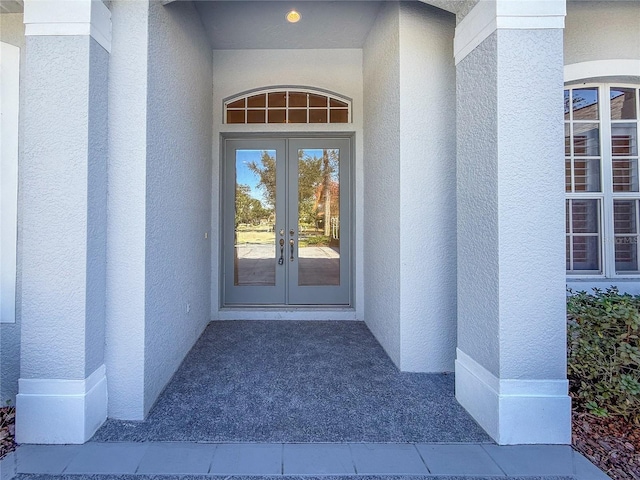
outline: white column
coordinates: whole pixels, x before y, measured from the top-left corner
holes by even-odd
[[[531,1],[481,0],[456,28],[455,53],[457,69],[458,285],[458,346],[456,364],[456,398],[499,444],[570,443],[570,403],[566,378],[563,147],[563,28],[565,5],[563,0]]]
[[[110,14],[103,2],[88,0],[46,1],[26,0],[24,11],[27,50],[25,67],[23,163],[21,167],[22,225],[22,316],[21,369],[17,402],[16,436],[19,443],[82,443],[89,439],[106,418],[107,408],[106,370],[104,365],[105,321],[107,163],[107,92],[110,39]]]

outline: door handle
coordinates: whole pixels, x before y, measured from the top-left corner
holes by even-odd
[[[280,249],[280,257],[278,261],[279,266],[280,265],[283,265],[284,261],[284,243],[285,243],[284,239],[281,238],[279,241]]]
[[[290,261],[293,262],[294,260],[294,243],[295,243],[293,239],[290,239],[289,244],[290,242]]]

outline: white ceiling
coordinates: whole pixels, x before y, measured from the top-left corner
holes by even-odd
[[[361,48],[374,22],[381,4],[381,1],[325,1],[285,0],[281,1],[194,1],[214,49],[303,49],[326,48]],[[301,13],[302,19],[296,24],[289,24],[285,18],[286,13],[293,9]]]

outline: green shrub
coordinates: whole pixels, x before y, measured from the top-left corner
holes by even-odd
[[[604,291],[595,288],[593,294],[569,291],[567,307],[568,329],[568,373],[571,394],[577,406],[585,409],[595,415],[605,417],[611,415],[620,416],[640,424],[640,343],[639,339],[640,317],[640,296],[621,294],[614,286]]]

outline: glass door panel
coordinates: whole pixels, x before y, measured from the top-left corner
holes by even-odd
[[[340,285],[340,150],[336,149],[299,149],[297,153],[298,163],[298,285],[303,286],[326,285]]]
[[[276,250],[275,227],[276,220],[275,207],[276,198],[275,181],[271,182],[267,179],[265,185],[265,171],[275,170],[276,150],[247,150],[237,149],[235,171],[235,200],[234,211],[235,217],[234,262],[234,285],[253,285],[274,286],[276,282]]]
[[[350,139],[290,139],[289,144],[289,177],[288,223],[295,227],[289,230],[290,240],[294,240],[296,248],[290,263],[288,286],[288,300],[291,305],[313,305],[317,304],[346,305],[350,304],[350,224]]]
[[[285,304],[285,270],[277,263],[281,253],[280,240],[283,236],[279,231],[283,228],[285,220],[285,206],[284,201],[286,188],[285,165],[285,140],[227,140],[225,144],[224,229],[224,304]]]

